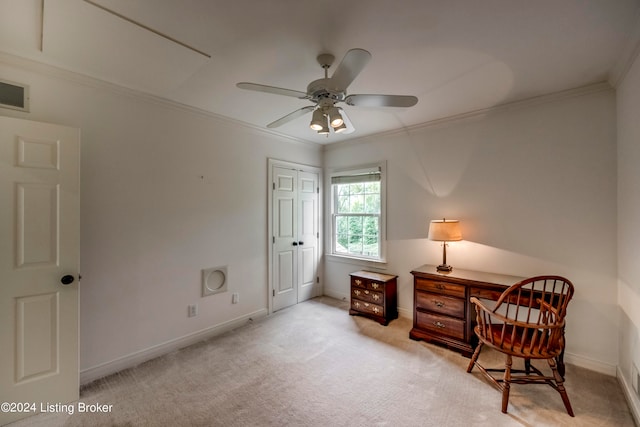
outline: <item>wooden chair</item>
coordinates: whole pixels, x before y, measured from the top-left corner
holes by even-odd
[[[563,358],[565,343],[564,335],[566,308],[575,291],[573,285],[568,279],[558,276],[537,276],[522,281],[511,286],[503,292],[494,307],[489,308],[490,302],[481,301],[474,296],[469,300],[476,306],[477,324],[474,330],[479,339],[479,343],[468,366],[467,372],[471,372],[474,366],[478,367],[483,374],[502,391],[502,412],[507,413],[510,388],[512,383],[521,384],[533,383],[549,385],[560,393],[568,414],[573,418],[574,414],[566,390],[563,384],[565,372]],[[486,369],[477,361],[484,344],[506,355],[505,369]],[[531,364],[531,359],[546,359],[552,372],[552,376],[546,376]],[[513,356],[524,358],[524,370],[511,368]],[[494,377],[490,372],[504,372],[503,378]]]

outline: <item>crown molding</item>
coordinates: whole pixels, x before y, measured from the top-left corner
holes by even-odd
[[[324,146],[324,152],[347,145],[353,145],[369,142],[373,139],[395,136],[401,134],[410,135],[425,129],[449,124],[469,120],[477,119],[487,115],[499,112],[529,107],[558,101],[564,99],[593,94],[605,91],[609,91],[614,90],[608,82],[599,82],[593,84],[537,96],[496,105],[488,108],[476,110],[446,117],[436,119],[418,124],[384,132],[368,135],[355,139],[333,143]]]
[[[0,63],[32,72],[68,81],[77,84],[107,91],[123,96],[137,99],[142,101],[196,115],[206,118],[213,119],[243,128],[259,134],[272,136],[290,143],[298,144],[321,151],[321,145],[314,142],[293,137],[221,115],[196,107],[187,105],[158,96],[89,76],[35,60],[0,51]]]
[[[608,80],[612,87],[617,88],[623,81],[632,66],[640,54],[640,5],[636,11],[634,22],[631,32],[627,38],[622,52],[616,63],[610,73]]]

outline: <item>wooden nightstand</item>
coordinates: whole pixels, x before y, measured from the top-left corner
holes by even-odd
[[[349,315],[360,315],[368,317],[377,321],[381,324],[385,326],[392,320],[398,318],[397,303],[397,276],[366,271],[358,271],[350,274],[351,280],[350,290],[351,296],[351,307],[349,311]]]

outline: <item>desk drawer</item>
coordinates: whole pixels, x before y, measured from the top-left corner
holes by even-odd
[[[465,303],[463,299],[456,298],[439,294],[435,294],[427,292],[416,292],[416,309],[423,309],[438,313],[461,318],[464,318],[465,314]]]
[[[416,311],[416,315],[417,327],[424,330],[428,330],[441,335],[447,335],[462,340],[465,338],[465,322],[462,320],[430,313],[427,313]]]
[[[463,285],[452,283],[445,282],[441,281],[430,280],[421,278],[416,278],[415,285],[416,290],[422,290],[461,298],[465,298],[466,292],[466,287]]]

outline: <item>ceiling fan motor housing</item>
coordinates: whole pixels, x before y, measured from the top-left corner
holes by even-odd
[[[345,97],[345,93],[346,92],[331,88],[332,82],[331,78],[325,78],[312,81],[307,88],[307,95],[315,102],[321,103],[325,100],[330,100],[331,104],[343,101]]]

